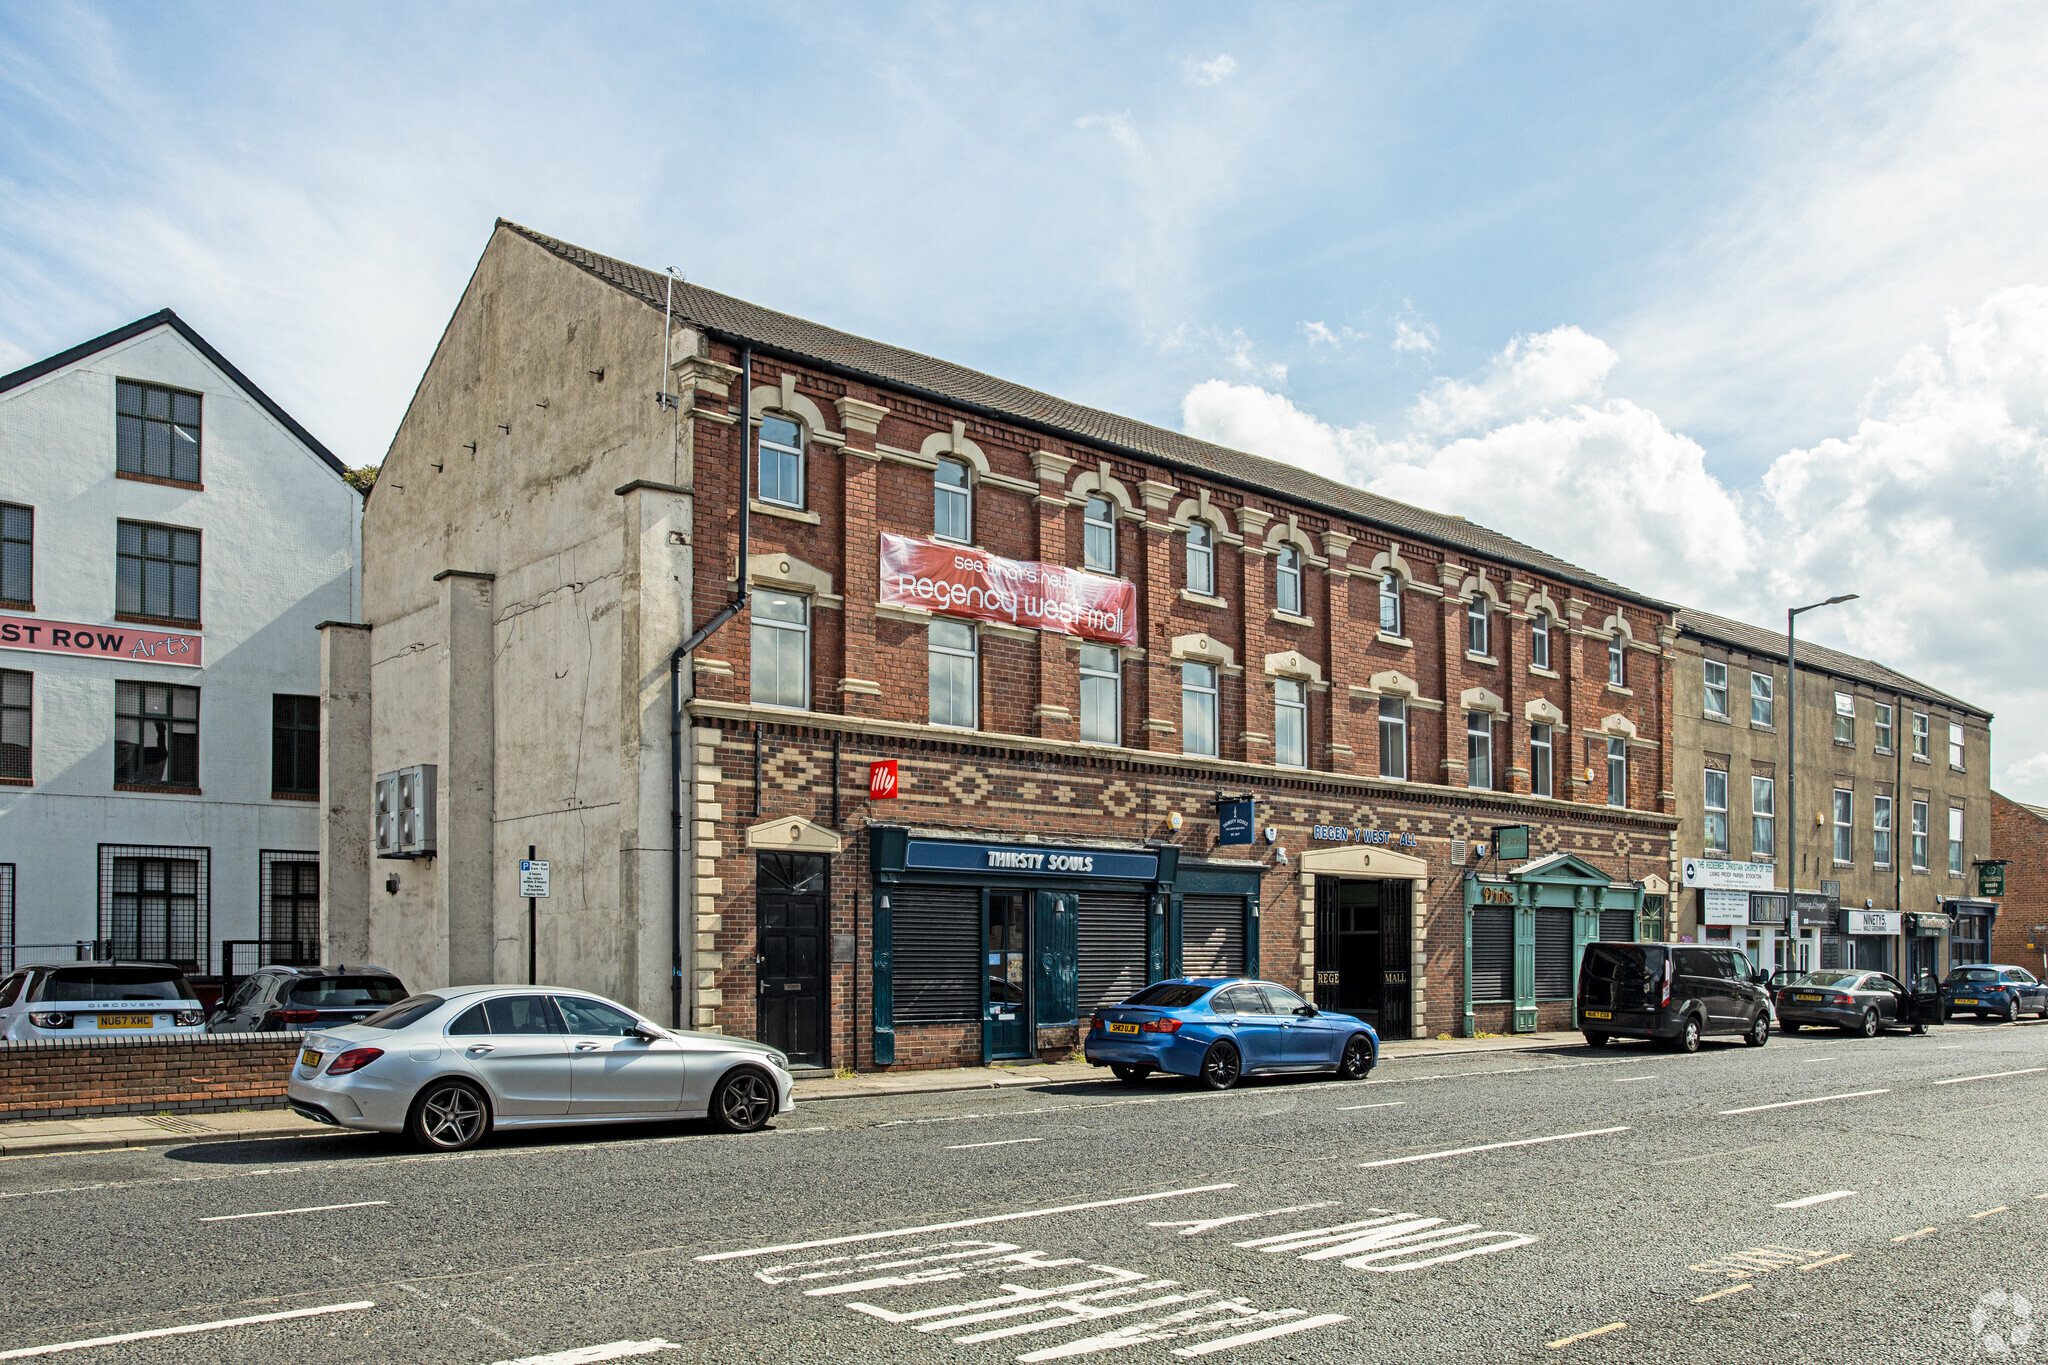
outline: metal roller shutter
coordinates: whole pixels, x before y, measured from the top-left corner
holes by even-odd
[[[1082,892],[1079,897],[1078,928],[1078,1006],[1082,1018],[1101,1006],[1118,1003],[1147,985],[1147,896],[1140,892]]]
[[[1603,909],[1598,915],[1598,936],[1601,941],[1635,941],[1635,910],[1624,907]]]
[[[1235,896],[1189,895],[1183,898],[1181,968],[1187,976],[1240,976],[1246,974],[1244,898]]]
[[[1513,911],[1508,909],[1480,907],[1472,911],[1470,972],[1472,1001],[1505,1001],[1514,999],[1514,955]]]
[[[899,885],[889,891],[893,908],[894,1020],[897,1024],[972,1021],[981,1016],[980,945],[980,893],[977,888]]]
[[[1573,922],[1574,914],[1571,910],[1538,908],[1535,912],[1535,996],[1540,1000],[1572,997]]]

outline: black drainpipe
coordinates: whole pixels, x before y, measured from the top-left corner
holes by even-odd
[[[683,739],[683,659],[745,608],[750,597],[746,571],[750,525],[749,509],[752,347],[741,348],[740,462],[739,541],[734,597],[676,649],[670,660],[671,712],[672,897],[671,902],[672,960],[672,1027],[683,1027],[684,819],[682,795],[687,777]]]

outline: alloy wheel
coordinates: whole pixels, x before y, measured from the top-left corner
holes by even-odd
[[[1697,1053],[1700,1043],[1701,1031],[1698,1019],[1688,1018],[1685,1022],[1677,1041],[1678,1050],[1685,1053]]]
[[[1353,1036],[1347,1043],[1339,1067],[1339,1076],[1345,1079],[1359,1079],[1370,1072],[1374,1060],[1370,1044],[1363,1036]]]
[[[714,1113],[721,1126],[732,1132],[750,1132],[764,1125],[773,1111],[773,1098],[768,1081],[756,1072],[741,1071],[722,1082],[715,1100]]]
[[[2009,998],[2004,1011],[2004,1021],[2010,1023],[2017,1023],[2020,1012],[2017,998]]]
[[[1225,1043],[1218,1043],[1212,1047],[1204,1057],[1201,1070],[1201,1080],[1211,1088],[1219,1090],[1228,1089],[1236,1083],[1241,1074],[1241,1061],[1235,1048]]]
[[[421,1107],[420,1129],[434,1146],[452,1150],[471,1145],[480,1137],[485,1120],[485,1110],[480,1098],[466,1086],[450,1085],[429,1093]]]
[[[1879,1020],[1875,1009],[1867,1009],[1864,1014],[1861,1027],[1862,1036],[1869,1038],[1877,1036],[1879,1029]]]
[[[1746,1041],[1752,1046],[1760,1047],[1767,1044],[1770,1034],[1769,1017],[1760,1013],[1754,1022]]]

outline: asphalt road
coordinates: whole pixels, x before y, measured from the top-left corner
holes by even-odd
[[[126,1333],[135,1340],[54,1352],[59,1361],[553,1362],[1176,1361],[1950,1361],[2048,1358],[2048,1028],[1955,1023],[1926,1036],[1776,1038],[1762,1051],[1718,1042],[1687,1058],[1632,1044],[1388,1063],[1363,1082],[1265,1080],[1221,1095],[1162,1080],[815,1103],[744,1139],[683,1125],[522,1135],[458,1157],[422,1157],[393,1140],[356,1135],[0,1160],[0,1218],[10,1265],[0,1289],[0,1357]],[[297,1315],[170,1335],[147,1334],[277,1314]]]

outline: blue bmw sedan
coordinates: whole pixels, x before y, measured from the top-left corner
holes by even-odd
[[[1245,1075],[1334,1071],[1341,1079],[1362,1079],[1376,1065],[1379,1041],[1374,1028],[1354,1016],[1319,1010],[1294,992],[1276,984],[1239,978],[1184,978],[1151,984],[1119,1005],[1101,1008],[1092,1015],[1083,1053],[1093,1066],[1109,1066],[1121,1081],[1137,1085],[1156,1070],[1198,1078],[1211,1089],[1228,1089]]]

